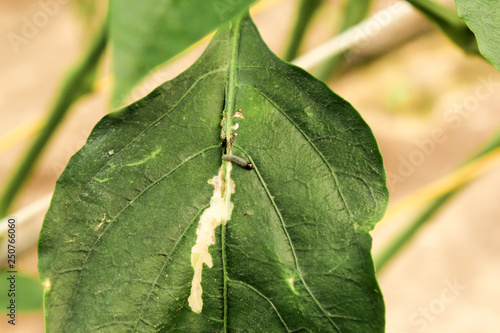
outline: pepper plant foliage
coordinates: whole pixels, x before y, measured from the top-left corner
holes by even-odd
[[[235,332],[384,332],[384,303],[374,273],[369,232],[385,211],[388,197],[382,160],[372,132],[352,106],[302,69],[281,61],[265,45],[250,18],[244,14],[221,27],[204,53],[190,68],[176,78],[160,86],[146,97],[102,119],[93,130],[86,144],[71,160],[58,181],[49,211],[46,216],[39,243],[39,272],[45,287],[46,330],[50,332],[89,331]],[[249,171],[221,158],[223,154],[233,154],[251,162],[255,168]]]
[[[110,0],[110,38],[114,48],[113,57],[113,65],[115,80],[112,99],[113,105],[118,105],[136,84],[150,71],[182,51],[248,7],[254,0],[192,0],[176,1],[154,0],[141,1],[131,0]]]
[[[496,69],[500,71],[500,54],[499,50],[500,46],[500,5],[498,1],[484,0],[469,1],[465,0],[455,0],[458,14],[467,24],[476,36],[479,49],[484,58],[492,64]]]

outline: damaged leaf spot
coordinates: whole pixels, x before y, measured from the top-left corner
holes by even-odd
[[[134,162],[127,164],[123,165],[128,167],[137,166],[145,163],[151,159],[155,158],[156,156],[162,149],[163,148],[159,147],[148,156],[145,158],[136,162]]]
[[[244,117],[242,113],[242,109],[240,109],[242,108],[238,109],[232,117],[235,118],[239,118],[244,119]]]
[[[227,222],[230,218],[233,207],[233,203],[230,200],[230,196],[234,191],[234,182],[228,177],[224,178],[223,168],[221,167],[218,174],[207,182],[215,187],[210,202],[210,206],[202,213],[196,233],[197,237],[196,244],[193,246],[191,254],[191,264],[194,270],[194,276],[192,282],[191,293],[188,299],[189,304],[193,312],[198,313],[202,311],[203,304],[202,295],[203,291],[201,285],[203,264],[206,264],[210,269],[213,265],[212,258],[209,252],[209,247],[215,243],[215,231],[218,226]],[[230,175],[231,166],[230,162],[226,167],[227,175]]]

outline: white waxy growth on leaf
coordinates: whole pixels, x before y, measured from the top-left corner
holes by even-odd
[[[218,226],[227,222],[230,218],[233,207],[233,203],[230,202],[230,196],[234,191],[234,182],[228,177],[224,177],[223,167],[220,168],[218,175],[207,181],[214,186],[213,195],[210,200],[210,206],[202,213],[196,233],[197,237],[196,244],[193,246],[191,254],[191,263],[194,270],[194,276],[192,282],[191,293],[188,299],[189,304],[193,312],[200,313],[203,306],[202,293],[203,291],[201,286],[203,263],[211,268],[213,265],[212,258],[209,252],[209,247],[215,243],[215,231]],[[226,175],[230,175],[231,167],[231,163],[226,163]]]

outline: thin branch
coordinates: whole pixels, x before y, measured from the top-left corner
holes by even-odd
[[[42,124],[42,117],[34,117],[16,127],[1,137],[0,138],[0,155],[10,149],[19,144],[25,140],[29,139],[39,132]]]
[[[340,26],[338,28],[338,32],[343,32],[361,22],[365,19],[368,14],[372,1],[373,0],[346,0],[342,9]],[[343,52],[338,55],[331,57],[320,65],[315,72],[315,76],[321,80],[325,81],[333,74],[338,72],[338,71],[345,61],[345,53]]]
[[[392,25],[399,21],[408,17],[415,10],[405,1],[398,1],[392,5],[378,12],[362,22],[343,32],[302,56],[293,61],[294,64],[307,70],[310,70],[324,61],[347,50],[363,43],[367,40],[379,34],[386,29],[390,29]]]
[[[387,242],[383,249],[378,252],[373,258],[377,273],[380,273],[389,261],[404,248],[425,223],[431,219],[448,201],[459,190],[456,189],[444,195],[433,201],[426,207],[409,223],[405,227],[405,228],[394,237]]]
[[[30,175],[43,150],[73,104],[82,96],[92,91],[95,75],[99,61],[105,49],[107,42],[107,24],[105,23],[82,58],[77,62],[67,75],[62,85],[54,103],[48,114],[42,129],[27,150],[19,163],[14,169],[14,173],[10,176],[7,184],[3,190],[0,200],[0,217],[6,216],[12,204]]]
[[[500,159],[500,130],[496,135],[485,144],[474,154],[466,161],[464,166],[453,173],[442,181],[443,187],[440,196],[431,198],[429,204],[419,211],[416,217],[412,220],[373,257],[377,272],[380,272],[386,265],[391,260],[402,250],[424,225],[432,219],[454,195],[467,186],[472,180],[476,179],[487,171],[491,170],[493,166],[497,166]],[[446,182],[448,177],[452,181]]]
[[[315,13],[318,8],[323,2],[323,0],[299,0],[299,4],[297,7],[297,12],[295,21],[283,58],[286,61],[290,61],[295,58],[298,53],[298,51],[304,37],[306,31]]]
[[[15,225],[17,232],[22,234],[22,242],[16,243],[17,254],[30,248],[37,243],[41,225],[41,219],[37,219],[38,216],[47,210],[53,193],[51,192],[30,204],[8,216],[0,220],[0,241],[1,248],[7,248],[7,244],[8,220],[13,217],[16,221]],[[1,265],[6,265],[7,250],[0,252],[0,261]]]
[[[498,166],[500,159],[500,147],[495,149],[470,160],[470,162],[460,167],[451,173],[422,188],[394,204],[388,209],[382,221],[378,225],[384,225],[388,221],[393,219],[401,213],[407,211],[412,208],[418,208],[423,206],[456,189],[464,186],[471,181],[490,171]]]
[[[455,12],[434,1],[426,0],[405,0],[410,3],[431,21],[438,25],[444,34],[453,42],[465,52],[471,54],[482,56],[479,51],[476,39],[474,34],[463,20],[461,20]]]

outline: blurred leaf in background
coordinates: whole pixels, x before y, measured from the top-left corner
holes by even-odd
[[[113,62],[114,84],[112,100],[112,106],[117,107],[125,98],[132,88],[152,70],[187,48],[239,13],[248,8],[255,0],[190,0],[176,1],[154,0],[141,1],[131,0],[110,0],[110,35],[113,51]]]
[[[3,313],[9,314],[8,307],[12,298],[15,300],[15,305],[16,313],[20,312],[41,311],[43,308],[43,288],[39,280],[29,275],[17,272],[16,274],[5,271],[0,271],[0,305]],[[10,290],[14,290],[15,296],[9,296]],[[13,287],[10,286],[12,282]]]
[[[476,38],[465,22],[459,18],[454,11],[433,0],[406,0],[410,3],[430,20],[438,26],[446,36],[466,53],[471,54],[480,55],[478,50]]]
[[[479,49],[482,55],[500,71],[500,1],[494,0],[476,0],[472,1],[468,0],[455,0],[458,14],[467,24],[476,36]]]

